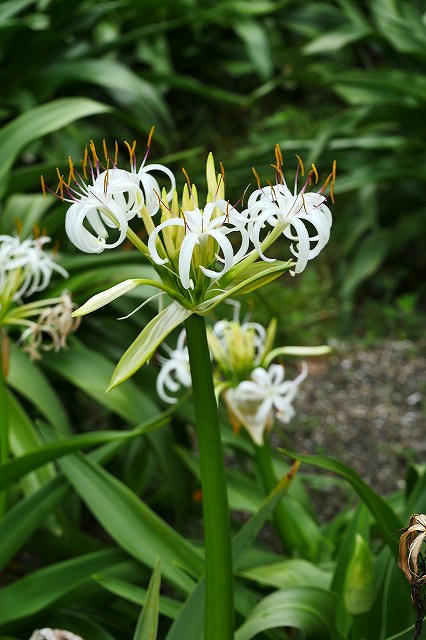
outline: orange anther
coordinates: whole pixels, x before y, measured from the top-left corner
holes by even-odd
[[[256,179],[259,190],[261,188],[261,184],[259,176],[255,168],[253,167],[252,166],[252,171]]]
[[[155,126],[154,124],[151,128],[151,129],[148,137],[147,144],[148,149],[151,145],[151,143],[155,128]]]
[[[109,157],[108,151],[107,149],[105,137],[102,142],[103,142],[103,147],[105,159],[108,163]]]
[[[312,170],[315,176],[315,184],[317,184],[319,177],[318,172],[314,163],[312,163]]]
[[[182,166],[181,168],[184,175],[186,179],[189,188],[191,191],[191,184],[189,176],[184,167]]]
[[[95,166],[99,161],[99,159],[97,155],[95,145],[93,141],[94,140],[90,140],[90,149],[92,153],[93,159]]]
[[[297,154],[296,154],[301,172],[301,175],[304,176],[305,171],[303,162],[299,155]]]

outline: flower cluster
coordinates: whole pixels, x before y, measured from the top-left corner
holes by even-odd
[[[50,238],[46,236],[21,240],[18,236],[0,235],[0,311],[3,313],[8,309],[12,302],[21,301],[23,297],[28,297],[43,290],[49,285],[52,274],[55,270],[65,278],[69,275],[53,258],[52,254],[45,251],[44,246],[50,242]]]
[[[50,237],[42,236],[21,240],[20,236],[0,235],[0,332],[4,332],[4,328],[12,329],[17,328],[21,330],[20,342],[33,359],[40,359],[39,350],[58,349],[65,346],[67,335],[77,328],[79,321],[71,316],[76,306],[71,301],[70,295],[66,291],[59,297],[42,299],[23,304],[22,300],[47,289],[54,271],[65,278],[69,277],[67,271],[56,262],[53,253],[45,251],[45,245],[50,242]]]
[[[313,348],[285,347],[271,351],[275,333],[275,324],[274,320],[266,330],[261,324],[246,321],[240,324],[238,320],[238,305],[232,321],[222,320],[214,324],[208,332],[209,347],[215,370],[214,375],[217,395],[223,398],[233,424],[237,430],[243,425],[257,445],[262,445],[265,433],[271,429],[275,421],[286,424],[295,416],[293,405],[299,386],[307,374],[307,364],[303,362],[300,374],[293,379],[286,380],[284,366],[276,363],[271,364],[271,359],[284,354],[296,354],[302,351],[306,355],[326,354],[330,350],[326,346]],[[181,330],[175,350],[166,347],[169,358],[159,357],[161,366],[157,381],[157,391],[160,398],[167,403],[175,403],[176,399],[167,392],[176,393],[180,387],[191,388],[191,376],[185,331]]]
[[[186,182],[180,200],[175,188],[176,180],[170,169],[162,164],[147,164],[153,130],[151,130],[144,159],[138,168],[134,145],[126,144],[129,156],[129,169],[118,168],[117,143],[113,158],[103,141],[104,163],[100,161],[93,141],[86,149],[80,174],[70,159],[67,179],[58,171],[59,182],[55,194],[70,204],[66,214],[66,231],[71,241],[82,251],[96,253],[116,247],[127,238],[151,262],[160,280],[134,279],[125,281],[95,296],[78,310],[77,315],[84,315],[104,305],[141,284],[155,286],[174,301],[138,339],[137,359],[135,342],[124,355],[113,377],[112,387],[124,381],[149,359],[167,335],[191,314],[205,315],[227,298],[254,290],[288,270],[293,274],[300,273],[328,242],[332,220],[324,192],[328,189],[332,200],[335,180],[335,165],[321,188],[316,191],[308,191],[318,183],[318,172],[313,164],[300,190],[298,186],[299,176],[304,175],[304,166],[299,157],[293,192],[288,188],[283,171],[283,159],[278,144],[275,149],[275,183],[263,187],[256,172],[257,188],[248,197],[247,206],[239,211],[225,195],[225,176],[223,166],[217,174],[212,153],[208,156],[206,168],[207,191],[204,201],[184,169]],[[287,260],[281,261],[265,256],[267,249],[282,235],[291,241]],[[132,231],[129,224],[135,217],[143,224],[148,240],[143,242],[144,233]],[[158,180],[162,173],[168,184],[162,189]]]
[[[49,351],[53,350],[56,352],[63,348],[66,348],[68,336],[76,330],[80,323],[81,318],[75,318],[71,315],[76,308],[76,304],[72,302],[70,295],[67,291],[64,291],[59,299],[51,299],[51,304],[41,310],[39,317],[24,330],[21,335],[20,341],[23,345],[23,350],[28,353],[32,360],[41,360],[40,351]]]

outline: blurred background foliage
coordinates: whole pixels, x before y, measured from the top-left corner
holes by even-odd
[[[314,2],[307,0],[181,0],[172,2],[144,0],[5,0],[0,5],[1,155],[0,185],[8,221],[18,206],[33,210],[32,222],[43,215],[43,226],[66,247],[62,226],[63,207],[37,200],[40,172],[54,184],[56,165],[71,156],[80,158],[86,141],[137,139],[141,157],[151,124],[157,125],[152,158],[168,162],[178,171],[183,163],[196,183],[203,182],[205,155],[211,149],[224,164],[235,200],[253,179],[249,166],[254,165],[263,179],[273,176],[269,167],[275,142],[281,144],[290,181],[295,166],[294,153],[300,153],[308,165],[315,161],[325,178],[333,159],[337,159],[338,173],[332,240],[306,282],[282,283],[275,314],[285,304],[291,320],[302,321],[294,300],[302,298],[308,306],[308,317],[333,319],[333,328],[363,332],[372,322],[386,331],[401,330],[407,315],[423,312],[426,226],[425,184],[426,18],[424,0],[341,0]],[[39,105],[52,106],[62,99],[93,99],[96,103],[59,103],[63,110],[46,114],[46,125],[36,124]],[[416,321],[409,323],[408,333],[420,331]],[[313,297],[318,308],[309,308]]]
[[[124,250],[93,256],[77,253],[64,234],[65,204],[41,194],[39,176],[55,186],[57,164],[66,169],[69,154],[78,162],[87,141],[137,140],[141,160],[150,126],[156,127],[151,159],[169,164],[178,175],[183,164],[197,186],[203,185],[206,155],[211,149],[225,165],[229,196],[237,200],[253,179],[250,167],[255,166],[263,181],[272,177],[273,145],[281,144],[289,182],[293,179],[297,153],[327,176],[334,158],[339,166],[331,242],[299,278],[285,277],[251,298],[254,319],[267,324],[272,316],[278,316],[282,343],[317,344],[343,332],[369,339],[418,337],[421,333],[425,294],[425,199],[426,3],[422,0],[169,0],[3,0],[0,4],[0,233],[30,234],[36,224],[59,242],[61,262],[71,274],[66,284],[77,303],[127,277],[149,277],[153,270],[136,253]],[[109,394],[105,394],[114,364],[154,312],[148,306],[124,322],[116,321],[153,293],[148,290],[129,294],[85,319],[69,348],[33,364],[14,344],[8,383],[14,476],[0,473],[0,489],[8,492],[8,509],[0,523],[0,567],[7,586],[0,597],[0,640],[28,637],[37,625],[71,626],[88,640],[128,640],[137,620],[136,604],[146,598],[132,583],[147,583],[156,555],[163,555],[162,570],[174,601],[161,602],[170,619],[186,607],[189,620],[200,615],[199,598],[180,607],[189,586],[177,575],[173,552],[187,553],[188,538],[197,540],[190,554],[194,564],[186,573],[197,577],[200,532],[199,469],[191,447],[194,441],[191,403],[180,405],[172,418],[157,417],[160,408],[155,391],[156,366],[142,368],[134,378]],[[353,499],[332,522],[321,524],[304,488],[310,484],[304,475],[284,501],[291,523],[285,562],[297,562],[302,587],[323,586],[324,579],[308,562],[323,563],[339,597],[338,626],[352,639],[411,638],[411,632],[393,636],[413,621],[408,591],[392,557],[395,533],[411,513],[424,511],[426,475],[420,465],[411,469],[405,492],[390,497],[390,508],[351,472],[317,457],[315,463],[347,479],[365,504],[353,510]],[[263,494],[248,438],[238,437],[224,424],[223,437],[226,451],[234,533],[246,517],[258,509]],[[265,590],[294,587],[294,573],[281,567],[282,553],[272,550],[265,539],[243,557],[239,571],[249,588],[242,592],[241,622]],[[342,605],[350,558],[366,566],[364,540],[368,542],[376,567],[375,590],[367,602]],[[129,439],[129,429],[151,420],[157,425],[168,423],[143,437]],[[258,568],[276,562],[279,582],[262,581]],[[89,456],[67,456],[54,466],[55,455],[92,447]],[[178,616],[167,639],[182,638]],[[278,456],[275,461],[280,478],[289,466]],[[55,281],[47,293],[60,294],[63,284]],[[323,483],[332,491],[338,479],[326,476]],[[185,535],[170,534],[166,521]],[[40,468],[40,450],[50,463]],[[164,521],[153,520],[149,507]],[[261,636],[275,639],[274,631]]]

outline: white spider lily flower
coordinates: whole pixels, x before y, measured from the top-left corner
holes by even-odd
[[[184,289],[194,289],[194,282],[191,276],[191,264],[195,273],[198,267],[205,276],[214,280],[219,278],[246,255],[249,244],[249,235],[244,225],[248,221],[223,199],[206,204],[203,210],[196,208],[190,211],[184,211],[181,217],[175,217],[167,219],[155,228],[150,235],[148,242],[148,248],[152,261],[159,265],[164,265],[169,261],[168,257],[163,258],[159,255],[156,245],[156,240],[159,233],[168,227],[174,226],[183,228],[185,233],[180,246],[178,262],[179,276]],[[236,254],[227,235],[236,230],[241,236],[241,245]],[[220,260],[224,266],[219,271],[209,268],[214,260]],[[215,210],[221,211],[223,215],[215,215]],[[219,259],[218,250],[222,251],[223,257]]]
[[[69,162],[69,174],[67,182],[58,170],[59,184],[55,193],[64,201],[71,203],[66,215],[65,227],[68,236],[73,244],[86,253],[99,253],[107,249],[113,249],[124,241],[128,232],[128,222],[136,216],[153,216],[159,209],[159,197],[160,187],[157,179],[152,176],[152,171],[165,173],[171,184],[167,197],[171,197],[176,183],[173,173],[162,164],[145,164],[148,154],[152,135],[151,131],[146,154],[138,171],[136,167],[135,141],[132,146],[126,143],[130,158],[130,172],[117,167],[118,146],[110,169],[111,161],[104,140],[105,168],[101,165],[93,141],[90,142],[90,157],[86,147],[83,163],[83,176],[76,172],[70,157]],[[108,241],[111,229],[118,229],[118,237],[112,241]],[[45,193],[45,185],[42,177],[42,188]]]
[[[309,260],[317,256],[327,243],[329,239],[332,220],[331,212],[325,204],[326,198],[319,193],[301,193],[293,195],[283,183],[254,192],[249,200],[248,205],[248,211],[253,221],[251,225],[251,239],[261,258],[266,261],[274,261],[274,259],[266,257],[262,251],[260,233],[266,222],[273,227],[279,224],[284,225],[282,233],[291,241],[290,250],[296,259],[296,265],[291,274],[301,273],[305,268]],[[316,233],[311,236],[309,232],[309,224],[315,229]]]
[[[327,243],[330,237],[330,231],[332,224],[332,215],[325,203],[327,198],[322,194],[330,181],[330,191],[332,199],[335,179],[335,164],[322,189],[318,192],[306,192],[307,188],[313,178],[318,179],[318,174],[314,164],[302,189],[298,192],[297,184],[299,170],[305,172],[300,157],[293,194],[287,186],[281,166],[283,161],[278,145],[275,150],[276,158],[277,184],[258,189],[249,197],[246,214],[252,219],[249,225],[251,239],[261,258],[271,263],[274,259],[266,257],[262,251],[261,232],[266,223],[273,227],[281,226],[283,235],[292,241],[289,249],[296,259],[295,269],[290,272],[292,276],[303,271],[310,260],[317,256]],[[314,234],[309,233],[310,226],[315,230]]]
[[[44,251],[44,245],[51,241],[50,237],[44,236],[22,240],[18,236],[0,235],[0,308],[2,309],[13,301],[17,301],[46,289],[49,284],[54,270],[67,279],[69,273],[53,259],[53,253]]]
[[[76,183],[76,188],[62,184],[62,195],[64,200],[72,203],[66,213],[65,226],[66,233],[73,244],[82,251],[88,253],[100,253],[105,249],[113,249],[119,245],[125,240],[128,228],[128,221],[140,212],[143,205],[143,196],[141,190],[128,176],[124,170],[113,168],[100,173],[95,177],[91,185],[85,184],[81,176]],[[118,228],[118,238],[112,242],[107,242],[109,235],[108,228]]]
[[[83,640],[83,638],[69,631],[60,629],[43,628],[39,630],[35,630],[31,636],[30,640]]]
[[[272,426],[275,419],[282,423],[288,423],[295,414],[292,403],[297,393],[298,387],[307,375],[307,365],[303,363],[301,373],[293,380],[284,380],[285,370],[283,366],[278,364],[272,364],[267,370],[258,366],[251,374],[251,380],[242,381],[237,387],[228,389],[225,394],[226,403],[233,417],[246,428],[255,443],[260,446],[263,444],[265,430],[269,430]]]
[[[188,348],[186,346],[186,334],[184,329],[179,334],[175,350],[171,350],[167,345],[163,345],[169,354],[169,358],[157,356],[161,364],[161,368],[157,378],[156,385],[157,392],[160,398],[166,403],[173,404],[177,402],[176,398],[170,396],[167,392],[176,393],[180,387],[190,388],[192,384],[190,369]]]

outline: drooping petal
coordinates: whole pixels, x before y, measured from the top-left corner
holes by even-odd
[[[190,271],[193,252],[196,245],[199,244],[199,238],[197,234],[193,233],[187,233],[184,238],[180,249],[178,265],[179,274],[182,284],[185,289],[194,289],[194,284],[190,276]]]
[[[148,248],[151,259],[157,264],[161,265],[168,262],[168,258],[162,259],[159,255],[156,246],[156,239],[159,233],[165,228],[169,226],[185,226],[184,221],[180,218],[173,218],[165,221],[156,227],[151,233],[148,239]]]
[[[207,234],[215,239],[221,249],[223,253],[223,268],[219,271],[215,271],[207,268],[203,266],[200,266],[201,271],[209,278],[217,279],[226,272],[233,266],[233,261],[234,257],[232,245],[225,235],[220,231],[215,229],[211,229]]]

